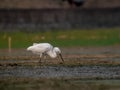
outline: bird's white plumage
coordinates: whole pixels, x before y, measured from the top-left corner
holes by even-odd
[[[27,50],[30,51],[31,51],[35,54],[36,54],[40,55],[40,59],[41,58],[43,54],[47,54],[48,55],[52,58],[56,58],[58,54],[59,54],[63,62],[63,59],[61,55],[61,50],[57,47],[53,47],[51,44],[47,43],[33,43],[33,45],[28,47]]]
[[[50,44],[46,43],[42,43],[38,44],[32,44],[34,45],[27,48],[28,51],[32,51],[32,52],[37,54],[40,53],[44,53],[48,51],[52,48]]]

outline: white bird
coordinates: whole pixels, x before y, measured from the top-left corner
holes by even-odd
[[[61,50],[57,47],[53,47],[51,44],[47,43],[33,43],[33,45],[28,47],[27,50],[28,51],[32,51],[32,53],[39,55],[40,55],[40,62],[41,64],[41,60],[42,56],[46,55],[46,54],[50,56],[51,58],[55,58],[59,55],[61,58],[63,62],[64,62],[64,61],[61,54]]]

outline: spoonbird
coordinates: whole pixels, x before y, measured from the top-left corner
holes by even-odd
[[[32,53],[39,55],[40,55],[40,63],[41,61],[42,56],[47,55],[51,57],[51,58],[55,58],[59,55],[62,61],[64,62],[64,61],[61,54],[61,50],[57,47],[53,47],[51,44],[47,43],[33,43],[33,45],[28,47],[27,50],[28,51],[32,51]]]

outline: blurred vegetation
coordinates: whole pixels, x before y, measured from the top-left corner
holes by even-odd
[[[38,43],[47,42],[53,44],[55,46],[65,47],[76,46],[107,46],[116,45],[120,45],[120,32],[119,28],[113,28],[111,29],[102,29],[80,30],[74,30],[56,31],[58,30],[54,31],[38,32],[0,32],[0,48],[8,48],[8,37],[11,37],[12,41],[11,40],[12,44],[12,48],[25,48],[33,44],[34,43]]]
[[[5,0],[1,0],[0,3],[0,8],[60,8],[64,7],[64,8],[69,6],[67,2],[68,1],[71,3],[72,0]],[[109,8],[120,7],[120,0],[83,0],[86,1],[84,7],[89,8],[107,8],[105,7]],[[73,0],[74,1],[83,1],[81,0]]]
[[[119,90],[120,88],[119,80],[87,80],[71,79],[44,79],[38,78],[40,79],[30,78],[3,78],[1,79],[0,80],[0,90],[74,90],[72,89],[77,90]]]

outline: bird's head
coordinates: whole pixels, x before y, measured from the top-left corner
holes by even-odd
[[[61,51],[58,47],[54,47],[54,51],[58,54],[62,53],[61,52]]]
[[[64,62],[64,60],[62,56],[61,51],[58,47],[54,47],[54,51],[59,55],[63,62]]]
[[[27,48],[27,51],[31,51],[32,47],[31,49],[31,46]]]

